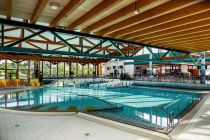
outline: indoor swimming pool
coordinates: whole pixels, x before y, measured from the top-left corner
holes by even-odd
[[[133,87],[127,88],[105,89],[101,90],[97,89],[82,88],[64,87],[48,86],[50,87],[44,87],[37,89],[16,93],[4,94],[0,95],[0,106],[3,108],[26,111],[51,112],[65,112],[71,111],[82,112],[113,120],[141,127],[152,129],[167,129],[167,131],[171,128],[175,126],[178,122],[180,115],[188,109],[194,103],[200,100],[202,94],[196,93],[192,93],[184,91],[179,91],[162,89],[152,88],[139,88]]]

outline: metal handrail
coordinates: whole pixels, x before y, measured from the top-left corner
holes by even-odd
[[[175,103],[180,101],[180,99],[177,99],[177,100],[171,103],[166,106],[163,107],[166,108],[174,104],[175,104]]]
[[[171,125],[171,128],[170,125],[173,121],[174,124],[174,118],[172,118],[173,116],[172,117],[173,110],[172,112],[168,112],[170,111],[165,108],[167,108],[177,103],[178,103],[178,109],[177,107],[178,116],[177,114],[178,120],[177,124],[179,123],[180,117],[179,119],[180,115],[179,116],[180,113],[180,99],[177,100],[171,103],[164,107],[158,106],[154,107],[156,108],[156,128],[155,128],[157,132],[158,128],[158,124],[157,120],[158,114],[158,109],[160,109],[166,113],[167,115],[167,128],[166,126],[167,133],[168,133],[170,129],[175,127],[176,125]],[[171,119],[169,123],[169,121],[170,117]]]
[[[135,80],[140,81],[145,81],[160,82],[169,82],[184,83],[199,84],[200,84],[200,77],[191,77],[187,76],[189,77],[174,76],[153,76],[152,78],[148,76],[145,76],[135,75],[133,76]]]

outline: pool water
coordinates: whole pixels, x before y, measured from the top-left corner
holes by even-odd
[[[23,92],[0,95],[0,107],[19,110],[30,111],[76,111],[87,112],[96,115],[112,119],[131,124],[138,125],[142,125],[151,126],[155,127],[156,121],[159,127],[167,127],[167,113],[160,109],[170,105],[166,109],[170,112],[174,119],[173,123],[177,123],[177,119],[178,115],[182,112],[191,104],[195,101],[198,100],[201,94],[191,93],[190,92],[167,90],[152,88],[127,88],[105,89],[101,90],[97,89],[82,88],[66,87],[58,87],[50,86]],[[179,104],[175,101],[179,100]]]

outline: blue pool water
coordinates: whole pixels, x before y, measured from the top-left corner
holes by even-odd
[[[156,123],[156,119],[158,125],[162,127],[166,126],[167,118],[166,120],[167,113],[158,108],[163,108],[172,103],[175,102],[175,103],[164,109],[171,113],[176,123],[178,114],[182,112],[192,103],[196,100],[198,100],[201,94],[191,93],[190,92],[167,90],[151,88],[127,88],[105,89],[102,90],[85,88],[61,87],[55,87],[51,86],[18,93],[13,93],[2,95],[0,95],[0,107],[20,110],[31,111],[78,111],[87,112],[104,117],[106,117],[123,122],[134,124],[146,124],[152,126]],[[178,102],[176,102],[179,98],[180,103],[178,112]]]

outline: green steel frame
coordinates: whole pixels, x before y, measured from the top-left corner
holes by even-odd
[[[166,49],[161,47],[143,43],[117,39],[100,36],[89,34],[82,33],[78,32],[55,28],[38,25],[30,24],[21,22],[2,19],[0,17],[1,31],[1,42],[0,51],[3,52],[21,53],[34,54],[47,54],[54,55],[52,54],[61,55],[77,56],[86,57],[100,58],[107,59],[118,59],[139,60],[145,60],[150,61],[161,60],[170,52],[172,52],[175,56],[177,55],[173,52],[178,52],[184,54],[189,54],[190,52],[178,50]],[[19,44],[45,32],[47,32],[46,31],[51,33],[60,40],[67,46],[74,51],[60,51],[50,50],[22,48],[15,47],[15,45]],[[4,25],[14,26],[17,27],[33,29],[38,31],[26,37],[20,39],[11,43],[11,44],[5,46],[4,43]],[[78,49],[71,44],[59,34],[63,34],[72,36],[78,36],[95,39],[100,41],[101,42],[83,52]],[[107,55],[106,56],[104,51],[103,54],[91,53],[91,51],[92,51],[100,46],[106,42],[110,42],[112,46],[115,50],[121,54],[121,56]],[[136,56],[135,55],[142,49],[146,47],[150,53],[155,57],[151,60],[147,58],[140,58]],[[160,57],[158,57],[154,52],[153,54],[152,48],[167,50],[167,52]],[[138,48],[132,53],[134,54],[130,54],[130,45],[138,46]],[[125,49],[129,50],[125,52]],[[124,46],[128,47],[127,48],[123,47]]]
[[[184,56],[181,58],[178,57],[175,52],[171,51],[167,51],[161,58],[162,59],[152,60],[153,65],[154,64],[163,64],[167,63],[168,65],[168,63],[177,64],[188,63],[189,65],[202,66],[203,66],[207,64],[201,64],[201,60],[203,57],[203,55],[202,55],[195,57],[196,56],[189,53],[181,56]],[[149,63],[148,59],[143,61],[127,62],[123,63],[126,65],[144,65]],[[174,56],[174,58],[169,60],[163,60],[164,57],[169,53],[171,52],[172,56]],[[209,56],[204,58],[207,59],[205,60],[210,61],[210,57]],[[142,55],[142,57],[148,57],[148,55]]]

